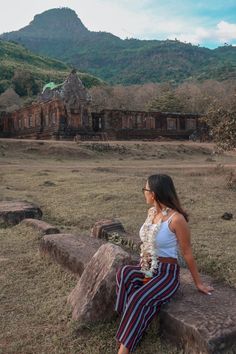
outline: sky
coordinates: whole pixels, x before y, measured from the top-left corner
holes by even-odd
[[[207,0],[203,1],[193,0],[23,0],[19,1],[15,0],[0,0],[0,33],[17,30],[29,24],[35,15],[52,8],[67,7],[73,9],[86,27],[92,31],[104,31],[109,32],[121,38],[154,39],[160,40],[171,39],[175,39],[203,47],[214,48],[224,45],[229,44],[236,46],[236,0]]]

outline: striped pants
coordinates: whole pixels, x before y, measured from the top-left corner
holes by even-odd
[[[162,304],[168,302],[178,289],[179,285],[179,267],[177,264],[159,263],[159,267],[157,272],[149,282],[143,285],[143,280],[144,276],[140,266],[123,266],[117,273],[117,290],[116,288],[117,298],[115,309],[122,317],[118,331],[115,338],[133,353],[138,343],[154,316],[159,313]]]

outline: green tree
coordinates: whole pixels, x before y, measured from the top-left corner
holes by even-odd
[[[16,92],[19,96],[33,96],[38,94],[40,90],[40,88],[36,80],[33,75],[33,74],[28,71],[22,70],[16,70],[12,79],[12,83],[14,88]]]
[[[183,112],[184,108],[184,106],[181,100],[177,97],[173,91],[167,90],[169,91],[164,91],[161,95],[156,98],[148,103],[147,108],[150,111],[172,112]]]

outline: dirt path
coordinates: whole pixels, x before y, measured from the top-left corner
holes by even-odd
[[[92,163],[90,164],[86,161],[76,161],[75,163],[71,164],[66,163],[54,164],[47,161],[39,163],[37,162],[33,162],[29,165],[23,164],[19,162],[11,162],[10,164],[6,162],[0,161],[1,168],[14,169],[17,167],[26,170],[52,168],[58,170],[64,169],[83,168],[81,167],[92,168],[97,167],[100,165],[104,165],[104,161],[100,161],[97,163]],[[169,169],[191,169],[195,168],[202,169],[209,169],[216,168],[220,165],[225,168],[229,168],[236,169],[236,163],[226,163],[222,164],[218,163],[206,164],[201,164],[195,163],[197,164],[181,163],[160,164],[155,160],[156,165],[158,168]],[[122,168],[127,168],[127,164],[116,164],[113,159],[111,166],[108,162],[107,166],[111,167]],[[128,159],[125,163],[129,162],[129,168],[136,169],[140,161],[132,161],[132,165]],[[149,160],[147,161],[142,161],[142,166],[146,167],[152,164],[154,160]]]

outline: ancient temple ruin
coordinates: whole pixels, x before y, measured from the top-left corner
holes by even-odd
[[[190,113],[162,112],[131,111],[125,110],[110,110],[106,109],[98,113],[92,113],[93,129],[96,132],[106,132],[106,133],[110,139],[118,140],[135,139],[154,139],[160,137],[178,138],[187,139],[195,131],[200,130],[203,124],[199,121],[199,115]]]
[[[91,97],[74,70],[73,70],[62,84],[57,85],[53,83],[46,84],[37,101],[30,105],[10,113],[4,112],[0,112],[0,137],[44,139],[72,139],[75,137],[80,140],[99,139],[107,138],[112,139],[154,139],[161,136],[164,137],[187,139],[191,134],[201,128],[201,123],[197,114],[172,112],[152,112],[120,110],[103,110],[100,112],[90,112],[90,105]]]
[[[92,129],[92,120],[89,106],[91,98],[74,70],[73,70],[66,79],[63,84],[54,86],[55,88],[46,87],[38,98],[38,100],[29,106],[22,108],[11,113],[6,113],[2,112],[0,118],[0,137],[11,137],[44,139],[48,138],[63,139],[70,138],[78,134],[88,134]]]

